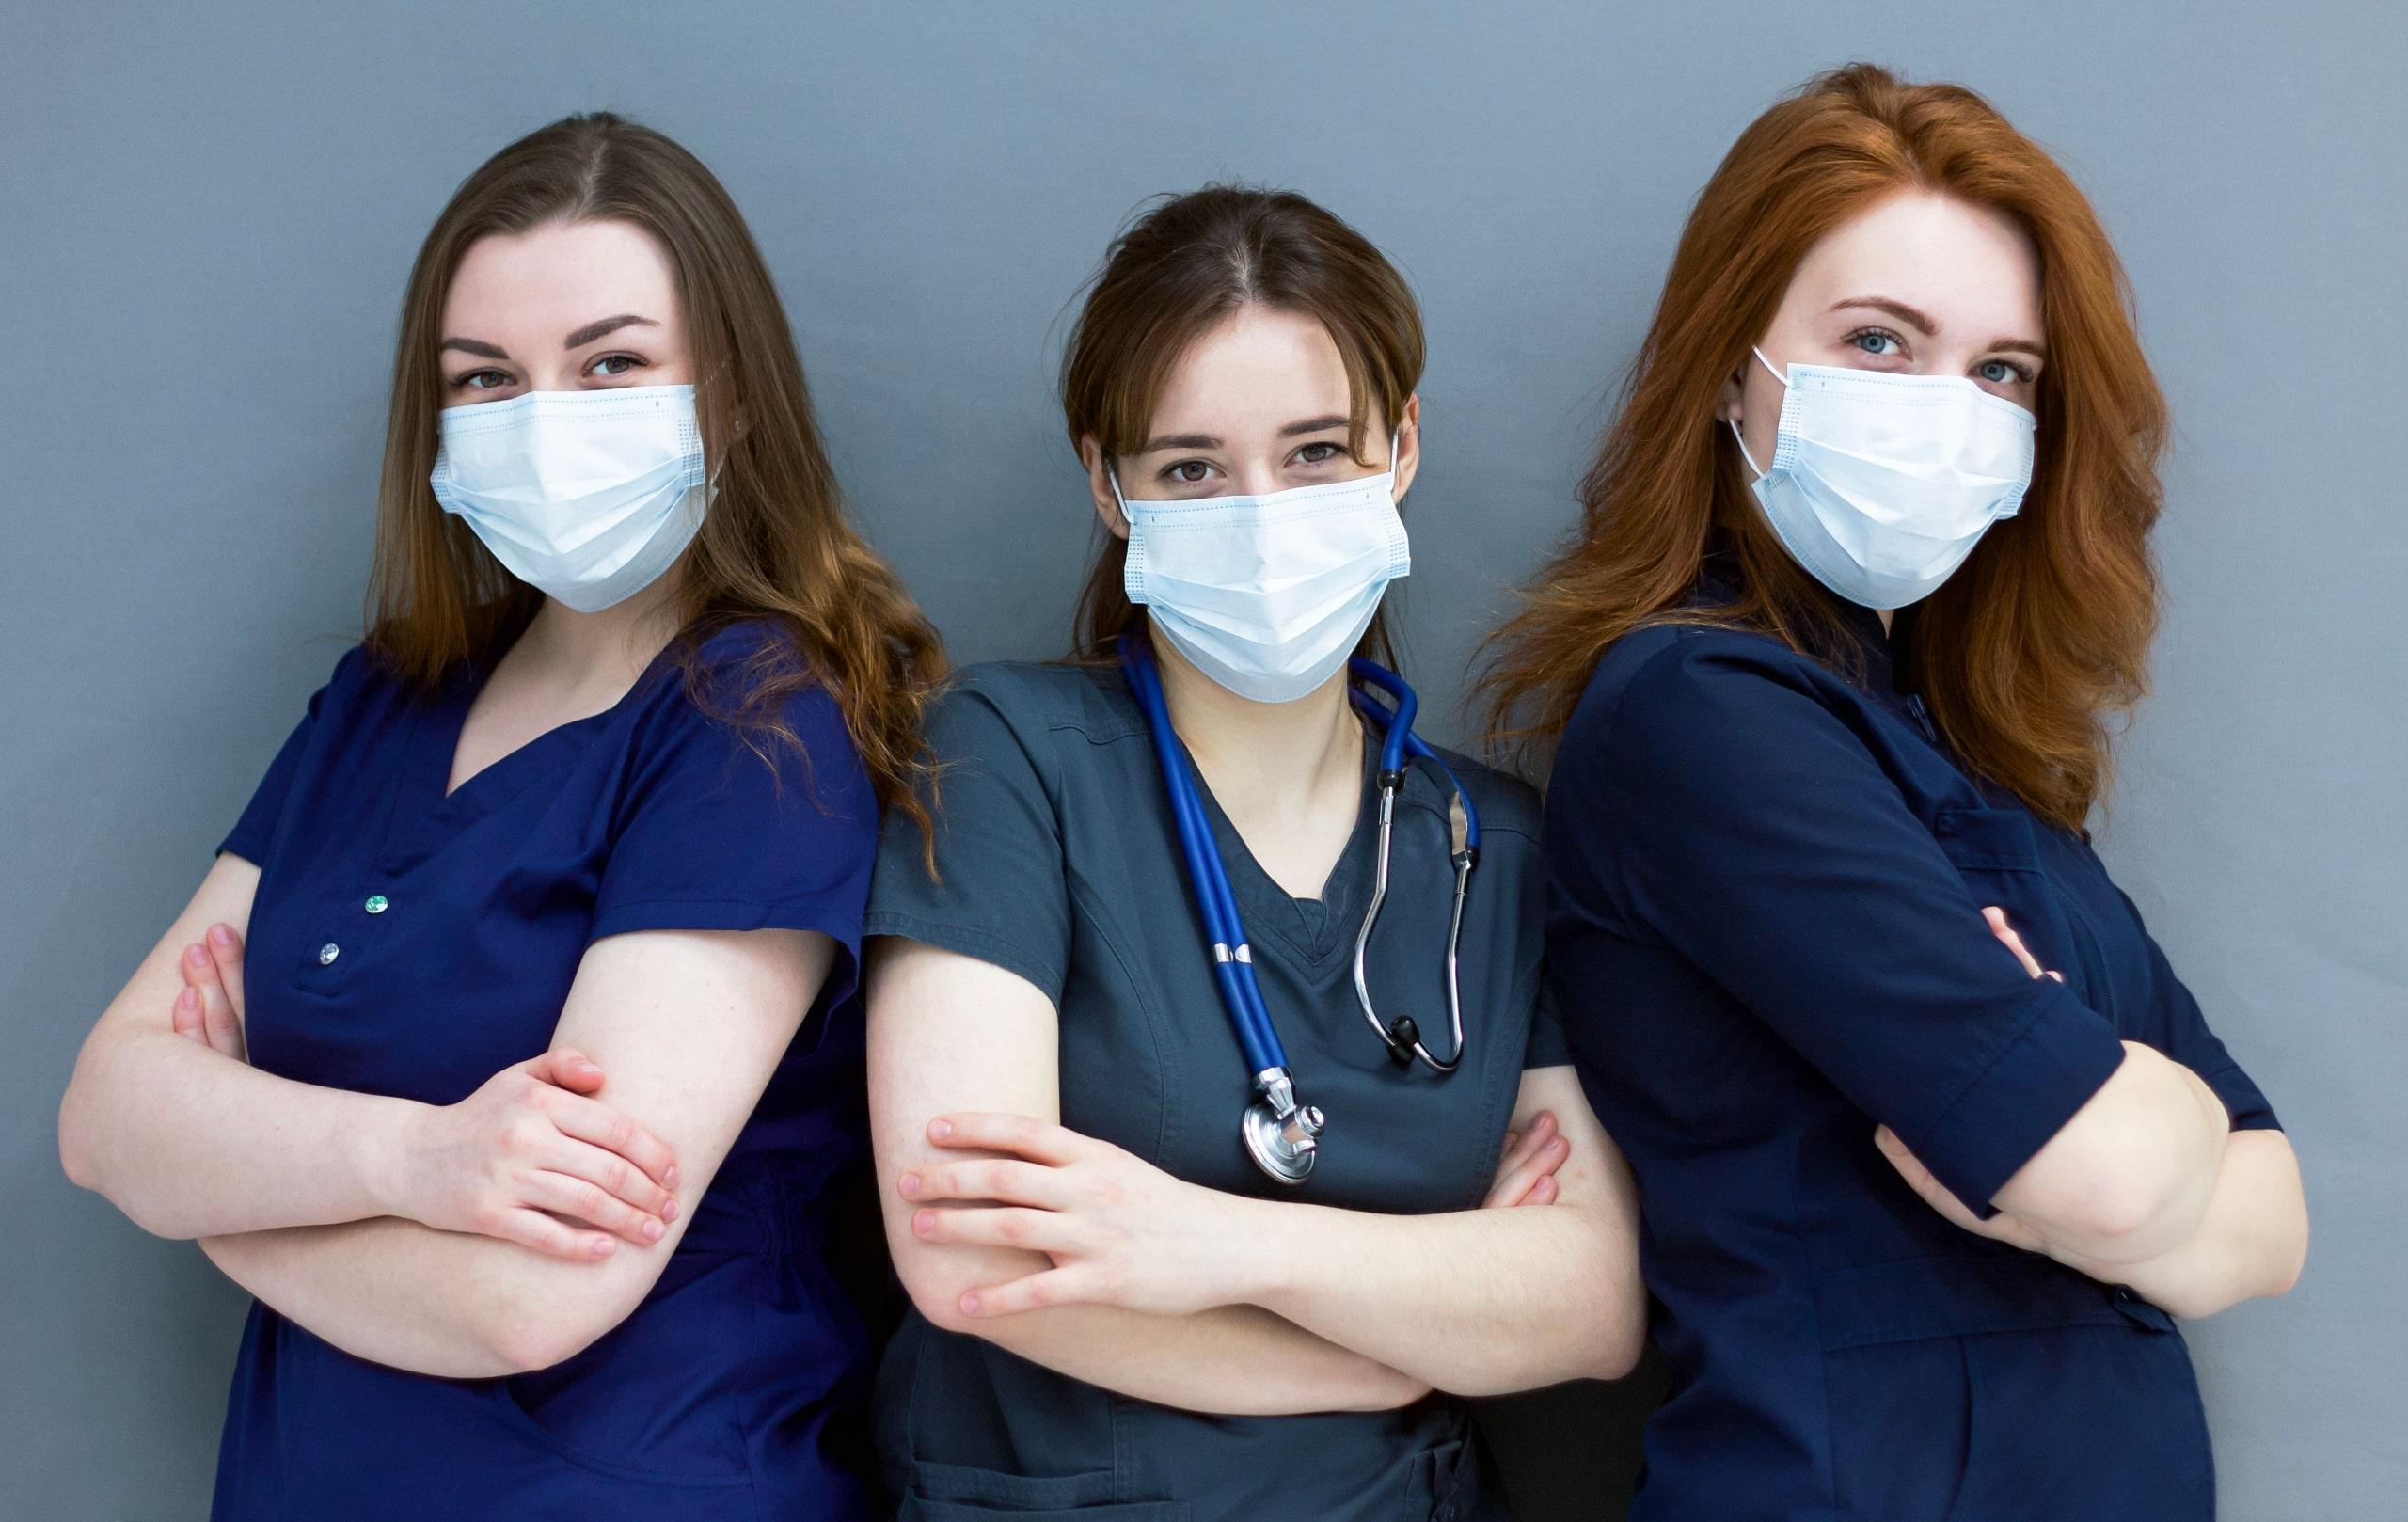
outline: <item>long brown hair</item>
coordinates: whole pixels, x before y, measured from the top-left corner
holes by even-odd
[[[1190,342],[1248,305],[1297,313],[1319,320],[1337,345],[1350,386],[1348,454],[1363,466],[1371,406],[1381,407],[1384,431],[1397,428],[1423,370],[1424,338],[1417,303],[1407,284],[1377,248],[1349,225],[1300,194],[1231,184],[1215,184],[1164,199],[1123,230],[1092,281],[1065,352],[1059,388],[1073,450],[1092,436],[1108,458],[1142,452],[1162,390]],[[1138,626],[1142,616],[1124,593],[1125,541],[1099,529],[1101,540],[1077,604],[1074,659],[1109,659],[1120,634]],[[1375,616],[1357,649],[1394,663],[1384,610]]]
[[[463,521],[442,512],[428,484],[438,439],[440,321],[454,271],[472,243],[557,221],[624,221],[647,230],[663,245],[673,266],[692,346],[697,413],[717,492],[681,567],[675,652],[694,701],[731,722],[766,760],[769,742],[800,743],[779,716],[785,698],[816,681],[831,688],[881,803],[926,821],[912,785],[928,768],[919,724],[929,686],[944,668],[941,642],[892,570],[848,523],[773,280],[737,207],[710,170],[671,138],[610,113],[566,117],[506,147],[464,182],[429,231],[409,277],[397,348],[367,618],[371,651],[402,680],[431,690],[461,661],[492,656],[531,619],[543,595],[505,571]],[[700,646],[714,631],[744,619],[767,619],[790,638],[766,642],[729,680],[710,680],[698,662]]]
[[[1907,188],[1935,190],[2003,213],[2020,226],[2038,248],[2050,361],[2037,393],[2038,444],[2035,472],[2020,515],[1996,525],[1963,566],[1902,625],[1931,715],[1964,761],[2049,819],[2078,830],[2106,783],[2111,721],[2146,693],[2145,656],[2156,622],[2157,582],[2146,538],[2161,509],[2156,467],[2166,429],[2164,404],[2135,337],[2129,288],[2108,238],[2085,198],[2053,160],[1972,91],[1949,84],[1913,86],[1861,63],[1823,74],[1748,127],[1706,184],[1682,233],[1657,309],[1580,491],[1581,517],[1573,540],[1523,595],[1521,610],[1490,639],[1484,682],[1492,739],[1546,744],[1561,732],[1604,651],[1621,637],[1653,622],[1697,621],[1764,629],[1802,651],[1834,622],[1830,603],[1783,551],[1754,506],[1734,446],[1715,420],[1719,393],[1772,318],[1801,259],[1818,240],[1879,199]],[[1709,611],[1684,610],[1709,549],[1727,550],[1737,572],[1737,600]]]

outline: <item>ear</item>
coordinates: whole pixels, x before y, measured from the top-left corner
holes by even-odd
[[[1082,436],[1079,445],[1081,457],[1087,469],[1094,508],[1102,523],[1117,537],[1126,541],[1131,526],[1115,497],[1112,480],[1107,471],[1108,463],[1097,439],[1091,435]]]
[[[1400,505],[1417,476],[1419,460],[1419,415],[1418,392],[1406,399],[1399,422],[1395,459],[1391,466],[1394,475],[1393,498]]]
[[[1744,397],[1747,365],[1744,359],[1730,374],[1719,392],[1716,413],[1718,420],[1744,426]]]

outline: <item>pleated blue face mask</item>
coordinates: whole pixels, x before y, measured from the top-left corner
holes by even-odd
[[[1172,500],[1132,500],[1123,496],[1115,470],[1108,475],[1129,530],[1123,588],[1132,602],[1148,608],[1153,628],[1203,674],[1237,695],[1266,704],[1296,701],[1317,690],[1342,667],[1370,623],[1388,583],[1410,571],[1409,543],[1393,498],[1397,436],[1391,435],[1390,468],[1374,475],[1261,495]]]
[[[692,386],[679,385],[567,392],[531,392],[502,402],[447,408],[439,414],[440,445],[429,484],[442,508],[463,518],[510,573],[581,613],[602,610],[642,591],[667,571],[699,531],[709,494]]]
[[[1962,377],[1905,375],[1843,367],[1791,365],[1785,377],[1758,351],[1751,351],[1786,388],[1770,467],[1757,467],[1735,420],[1728,423],[1754,477],[1752,490],[1771,526],[1794,560],[1834,594],[1873,610],[1893,610],[1922,600],[1955,573],[1992,524],[2019,512],[2034,468],[2036,420],[2032,413]]]

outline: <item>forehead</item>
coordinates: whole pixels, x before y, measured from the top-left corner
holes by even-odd
[[[1273,435],[1289,423],[1309,418],[1348,414],[1351,394],[1343,361],[1336,342],[1318,318],[1250,305],[1238,310],[1192,341],[1169,370],[1148,426],[1149,436],[1169,434],[1208,434],[1230,439]]]
[[[1930,192],[1909,191],[1886,198],[1828,233],[1801,261],[1783,303],[1784,315],[1813,316],[1853,297],[1879,295],[1902,302],[1936,318],[1950,337],[1965,337],[1981,345],[2001,337],[2042,338],[2038,257],[2028,235],[2004,212]]]
[[[675,273],[667,250],[650,231],[624,221],[552,222],[517,233],[497,233],[476,240],[462,257],[447,293],[442,325],[446,334],[491,338],[505,331],[560,336],[600,317],[632,312],[671,327],[679,318]]]

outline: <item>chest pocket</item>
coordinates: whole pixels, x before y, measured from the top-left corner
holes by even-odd
[[[2044,871],[2035,821],[2023,811],[1983,807],[1941,808],[1931,824],[1935,839],[1981,905],[2001,907],[2027,947],[2045,969],[2062,973],[2075,993],[2088,1001],[2101,987],[2102,970],[2094,940],[2078,925]]]

